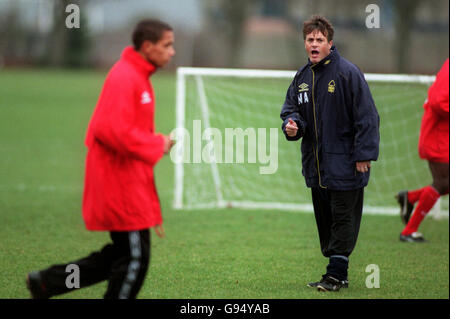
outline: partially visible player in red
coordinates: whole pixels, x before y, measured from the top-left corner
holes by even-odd
[[[419,157],[428,161],[433,180],[432,184],[417,190],[403,191],[396,196],[401,208],[400,214],[403,221],[406,225],[400,236],[400,241],[415,242],[421,242],[425,241],[423,235],[417,232],[420,225],[425,216],[432,208],[441,195],[449,194],[449,59],[447,59],[441,69],[438,73],[435,81],[430,88],[428,92],[428,97],[424,105],[424,114],[422,119],[419,142]]]

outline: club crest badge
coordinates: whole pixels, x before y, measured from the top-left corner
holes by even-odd
[[[335,91],[335,82],[336,81],[332,80],[328,83],[328,92],[330,93],[334,93]]]

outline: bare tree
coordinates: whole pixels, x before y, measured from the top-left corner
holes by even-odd
[[[234,67],[238,66],[239,62],[239,54],[244,38],[244,29],[245,23],[250,13],[252,6],[256,0],[248,0],[244,1],[238,0],[219,0],[218,7],[221,12],[222,21],[213,21],[225,36],[227,44],[227,65]]]
[[[25,32],[20,24],[19,17],[19,4],[11,2],[10,5],[9,10],[5,12],[2,12],[0,22],[0,57],[3,56],[4,62],[7,64],[11,63],[13,64],[18,62],[22,57],[24,55],[23,44],[25,36]]]
[[[70,4],[70,0],[61,0],[59,1],[54,1],[53,6],[53,26],[48,36],[47,46],[46,50],[47,52],[46,56],[45,61],[49,65],[58,67],[63,65],[63,61],[64,49],[67,34],[66,29],[64,25],[65,19],[65,10],[66,6]]]
[[[410,53],[409,55],[410,48],[411,34],[411,30],[417,10],[421,2],[420,0],[395,0],[394,4],[395,12],[395,36],[394,55],[396,58],[397,72],[402,73],[406,73],[408,70],[409,61]]]
[[[78,67],[87,63],[89,46],[88,27],[83,14],[83,5],[88,1],[82,0],[59,0],[54,1],[53,14],[53,27],[49,35],[47,50],[47,63],[52,66],[59,67]],[[80,28],[74,28],[70,29],[66,27],[66,19],[68,14],[65,10],[69,4],[74,4],[80,6]]]

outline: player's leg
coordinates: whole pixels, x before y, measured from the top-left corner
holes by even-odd
[[[327,189],[317,187],[311,189],[312,193],[312,198],[316,223],[319,236],[321,250],[323,255],[326,257],[329,257],[327,249],[328,249],[331,233],[332,217],[331,213],[330,200]]]
[[[135,299],[144,281],[148,268],[150,260],[150,230],[146,230],[127,232],[118,232],[112,233],[113,240],[117,256],[112,265],[109,279],[108,288],[104,296],[105,299]]]
[[[429,162],[429,166],[433,179],[433,181],[432,186],[438,191],[440,195],[443,195],[448,194],[449,190],[449,164],[447,163]]]
[[[331,208],[330,208],[328,192],[326,189],[318,188],[311,188],[315,219],[319,236],[320,245],[322,253],[327,258],[327,249],[330,237],[331,229]],[[316,288],[320,281],[307,283],[307,287]],[[325,274],[322,279],[323,280]]]
[[[343,263],[341,261],[349,257],[355,247],[359,232],[362,213],[364,192],[364,187],[356,190],[342,191],[331,191],[331,201],[333,220],[330,243],[328,249],[330,257],[330,265],[334,255],[336,257],[338,262]]]
[[[114,256],[113,244],[107,244],[102,250],[95,252],[84,258],[64,264],[57,264],[41,271],[36,271],[32,272],[27,275],[27,286],[31,293],[33,298],[47,298],[72,291],[76,288],[83,288],[107,279]],[[77,272],[79,275],[79,287],[74,286],[70,277],[72,273],[75,274],[73,266],[78,267]],[[68,268],[69,265],[73,267]]]
[[[343,287],[348,287],[348,269],[349,257],[355,247],[359,232],[363,205],[364,187],[356,190],[342,191],[329,190],[332,216],[331,234],[327,250],[326,251],[329,258],[329,263],[327,267],[327,272],[328,280],[317,288],[323,287],[321,290],[331,290],[336,291]]]
[[[429,187],[429,185],[415,190],[400,191],[396,196],[396,198],[400,206],[400,216],[402,220],[405,225],[408,223],[414,209],[414,205],[418,202],[424,190]],[[449,190],[448,185],[448,164],[429,162],[430,170],[432,172],[433,180],[432,186],[439,192],[441,196],[448,194]]]
[[[439,163],[430,161],[429,166],[433,179],[433,183],[425,188],[420,195],[417,206],[415,208],[411,218],[402,232],[400,236],[400,241],[417,242],[424,242],[424,237],[417,233],[418,228],[426,215],[432,208],[440,196],[448,193],[449,185],[449,163]]]
[[[397,193],[395,197],[400,206],[400,215],[401,219],[404,224],[407,224],[414,208],[414,204],[418,201],[422,192],[425,188],[425,187],[422,188],[414,190],[404,190]]]

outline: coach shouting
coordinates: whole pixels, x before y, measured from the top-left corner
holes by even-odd
[[[174,55],[174,35],[171,27],[163,22],[152,20],[143,20],[136,26],[132,38],[134,46],[125,47],[120,59],[112,68],[108,74],[87,131],[86,144],[88,148],[83,199],[83,216],[87,230],[109,232],[112,242],[101,249],[84,258],[67,264],[51,266],[47,269],[29,273],[27,277],[27,286],[31,293],[32,298],[47,298],[70,291],[74,287],[66,284],[68,275],[67,266],[78,268],[79,280],[79,289],[106,280],[108,285],[104,298],[127,299],[136,297],[143,283],[149,265],[150,255],[150,228],[155,226],[158,235],[163,236],[160,205],[154,181],[153,168],[163,155],[168,153],[173,143],[169,137],[155,133],[154,120],[155,98],[149,78],[157,69],[167,64]]]
[[[318,229],[322,254],[330,260],[321,281],[309,283],[309,287],[316,288],[320,291],[337,291],[343,287],[348,287],[348,269],[349,257],[356,245],[362,213],[364,188],[368,184],[371,165],[371,161],[377,160],[379,148],[379,117],[368,86],[361,71],[354,65],[340,56],[333,44],[333,27],[325,17],[313,16],[310,20],[305,22],[303,26],[304,45],[309,59],[307,64],[298,71],[288,89],[286,99],[281,111],[282,129],[289,141],[295,141],[302,138],[301,150],[302,154],[302,170],[307,186],[311,188],[315,217]]]

